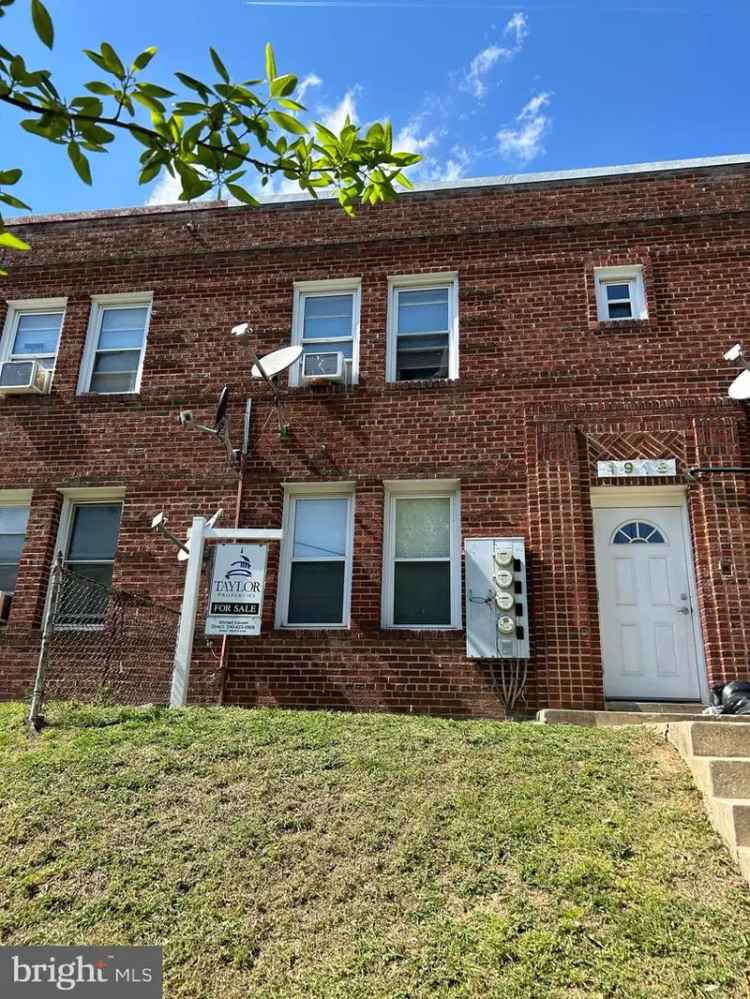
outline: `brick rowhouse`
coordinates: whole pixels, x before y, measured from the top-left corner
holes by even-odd
[[[0,398],[0,491],[34,490],[14,598],[0,653],[0,697],[23,697],[33,681],[41,622],[65,489],[122,485],[125,494],[113,583],[179,608],[184,567],[148,527],[153,514],[163,508],[180,535],[193,517],[224,507],[226,525],[233,519],[237,477],[213,439],[178,426],[181,408],[210,420],[219,387],[230,384],[233,438],[240,443],[245,398],[253,398],[252,437],[240,518],[241,527],[280,527],[285,483],[352,482],[355,494],[350,629],[274,628],[279,545],[270,544],[262,637],[230,639],[223,703],[416,712],[462,717],[503,715],[486,660],[467,660],[463,630],[392,630],[381,627],[385,481],[459,479],[462,537],[524,536],[530,561],[531,644],[528,707],[598,708],[605,701],[590,489],[623,488],[621,480],[596,478],[598,459],[677,457],[676,478],[629,481],[626,488],[684,484],[685,467],[749,465],[746,409],[726,396],[736,370],[722,360],[723,352],[747,333],[750,308],[750,159],[729,159],[499,179],[417,191],[349,220],[332,201],[291,200],[249,209],[214,203],[27,218],[13,222],[33,252],[4,257],[11,275],[0,284],[0,323],[10,301],[67,299],[51,394]],[[740,474],[705,475],[686,489],[702,647],[710,684],[746,674],[750,628],[748,480]],[[258,331],[260,354],[290,343],[294,282],[361,277],[359,384],[287,387],[281,378],[291,432],[284,443],[274,428],[268,387],[250,377],[250,363],[228,332],[244,319]],[[386,382],[386,324],[389,277],[444,272],[458,275],[459,375],[458,379]],[[120,395],[76,394],[93,296],[145,291],[154,296],[140,392]],[[632,265],[642,269],[648,319],[599,321],[594,268]],[[214,649],[203,642],[203,611],[199,612],[189,700],[216,704],[222,683]]]

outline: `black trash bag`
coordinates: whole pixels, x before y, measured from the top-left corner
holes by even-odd
[[[750,697],[744,696],[736,696],[726,701],[722,706],[722,714],[731,715],[750,715]]]
[[[743,715],[750,714],[750,680],[737,680],[726,684],[720,684],[711,688],[711,703],[715,706],[721,707],[721,714]]]

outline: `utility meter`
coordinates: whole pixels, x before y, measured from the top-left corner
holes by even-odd
[[[512,571],[505,569],[500,569],[495,575],[495,582],[498,587],[505,589],[512,587],[514,581],[514,577]]]
[[[514,607],[515,601],[514,595],[512,593],[505,591],[501,591],[495,594],[495,601],[498,608],[503,611],[507,611]]]
[[[466,627],[467,657],[474,658],[526,659],[530,654],[526,554],[524,539],[519,537],[506,538],[475,538],[465,540]]]
[[[515,631],[515,621],[513,617],[507,616],[501,616],[497,622],[497,630],[503,635],[512,635]]]

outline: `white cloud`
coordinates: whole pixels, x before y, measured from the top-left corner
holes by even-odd
[[[314,73],[310,73],[302,80],[298,87],[296,97],[301,102],[302,102],[308,89],[322,85],[322,79]]]
[[[549,104],[552,95],[548,92],[542,92],[531,98],[523,108],[515,120],[520,123],[517,127],[501,129],[497,134],[500,152],[504,157],[526,163],[544,153],[543,138],[550,124],[550,117],[541,111]]]
[[[512,48],[493,44],[480,51],[471,61],[462,81],[458,87],[463,91],[469,93],[477,99],[484,97],[487,91],[485,79],[497,62],[501,60],[510,61],[522,50],[524,41],[528,34],[528,28],[526,16],[521,12],[515,12],[506,24],[504,30],[504,35],[510,35],[512,40]]]
[[[171,175],[164,169],[154,187],[151,191],[145,203],[146,206],[152,206],[177,203],[182,189],[181,181],[179,177]]]
[[[356,97],[358,90],[356,86],[346,92],[343,98],[332,108],[324,109],[323,124],[333,132],[338,135],[345,124],[347,116],[354,125],[358,122],[358,115],[356,103]]]
[[[466,171],[471,161],[471,155],[464,147],[456,146],[451,150],[451,155],[436,178],[446,182],[454,182],[465,176]]]
[[[420,135],[421,124],[418,118],[409,122],[398,132],[393,141],[393,146],[396,151],[422,154],[436,144],[438,138],[433,131],[425,135]]]
[[[528,35],[528,24],[526,16],[523,12],[516,12],[511,16],[506,25],[504,31],[505,35],[512,34],[514,38],[514,45],[518,51],[522,46],[525,39]]]

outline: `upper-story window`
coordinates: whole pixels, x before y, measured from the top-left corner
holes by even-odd
[[[598,319],[602,321],[646,319],[647,315],[642,267],[636,265],[623,267],[595,268],[595,275]]]
[[[37,360],[40,366],[48,370],[54,368],[59,345],[65,310],[66,299],[40,299],[8,302],[8,310],[0,348],[0,363],[8,361],[26,361]]]
[[[79,394],[88,392],[100,394],[138,393],[140,386],[151,308],[152,295],[148,293],[136,295],[127,294],[93,298],[91,315],[79,382]]]
[[[358,379],[359,349],[360,295],[361,282],[360,278],[295,282],[295,291],[292,336],[292,343],[302,345],[304,355],[315,355],[307,364],[306,371],[315,374],[317,358],[320,375],[331,370],[332,354],[339,352],[344,356],[344,375],[348,383],[356,383]],[[289,382],[291,386],[303,383],[301,367],[296,366],[290,371]]]
[[[387,359],[387,381],[397,381],[432,379],[454,379],[458,377],[458,283],[456,274],[436,274],[389,278],[388,336]]]

